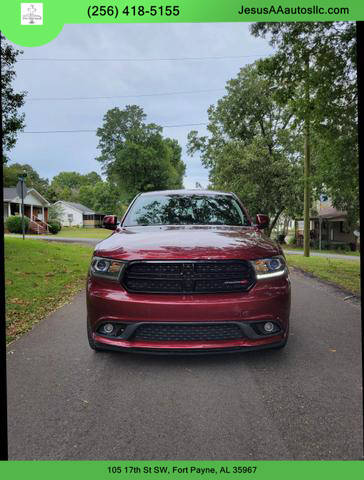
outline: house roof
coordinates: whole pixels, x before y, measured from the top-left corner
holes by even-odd
[[[4,187],[3,190],[3,201],[11,201],[18,197],[19,196],[17,192],[16,187]],[[43,201],[45,205],[49,205],[49,203],[36,189],[32,188],[28,188],[27,193],[27,194],[32,192],[33,193],[37,196]]]
[[[55,203],[63,203],[72,207],[78,210],[84,214],[87,215],[100,214],[102,213],[96,212],[88,207],[85,206],[79,203],[72,202],[60,200],[61,201]]]
[[[16,189],[16,187],[4,187],[3,190],[3,200],[11,200],[17,197],[18,195]]]
[[[318,213],[318,216],[324,218],[337,218],[346,217],[348,213],[341,211],[340,211],[331,206],[321,206]]]

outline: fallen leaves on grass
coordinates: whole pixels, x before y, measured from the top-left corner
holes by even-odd
[[[26,301],[19,298],[15,298],[17,297],[11,299],[10,298],[9,303],[14,304],[21,305],[25,305],[29,303],[29,302]]]
[[[37,323],[58,308],[70,302],[74,295],[85,287],[85,281],[93,247],[79,246],[76,251],[72,245],[54,244],[45,243],[34,240],[28,240],[24,243],[18,239],[5,239],[6,256],[5,269],[7,342],[11,342],[19,336],[28,331]]]
[[[292,267],[304,272],[307,274],[320,279],[327,283],[334,285],[350,292],[355,295],[360,295],[360,262],[353,260],[333,259],[314,256],[308,257],[304,257],[301,255],[288,255],[287,260],[289,267]]]

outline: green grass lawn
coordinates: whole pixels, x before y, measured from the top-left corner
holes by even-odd
[[[344,260],[320,257],[305,257],[301,255],[293,255],[293,254],[286,257],[289,266],[296,267],[310,273],[319,278],[339,286],[355,294],[360,294],[360,262],[353,260]]]
[[[92,247],[76,244],[65,244],[28,239],[5,238],[5,279],[7,342],[12,341],[15,337],[28,331],[33,325],[60,306],[66,303],[77,292],[85,287],[86,277],[93,249]]]
[[[310,251],[312,252],[323,253],[334,254],[338,254],[354,256],[360,256],[360,251],[356,251],[354,252],[350,251],[338,250],[326,250],[312,249],[311,247]],[[303,248],[300,248],[293,245],[282,245],[283,250],[296,250],[302,252],[303,252]]]
[[[63,227],[61,231],[57,235],[61,237],[78,238],[90,238],[103,239],[108,237],[113,231],[103,228],[85,228],[67,227]]]

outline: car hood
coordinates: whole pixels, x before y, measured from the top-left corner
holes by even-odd
[[[235,259],[252,260],[281,254],[282,250],[276,243],[267,237],[254,227],[202,226],[143,226],[141,227],[124,227],[119,229],[109,237],[98,244],[95,249],[95,255],[124,260],[157,259],[165,260],[174,259]]]

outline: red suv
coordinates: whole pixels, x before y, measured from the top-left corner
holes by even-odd
[[[90,347],[96,350],[107,349],[138,352],[175,353],[229,352],[265,348],[281,348],[287,343],[290,309],[290,281],[284,256],[280,246],[263,234],[262,230],[268,225],[269,218],[258,214],[254,225],[239,199],[234,194],[212,191],[188,190],[176,190],[142,193],[133,200],[120,224],[113,217],[105,219],[105,226],[116,231],[96,246],[89,271],[87,285],[87,328]]]

